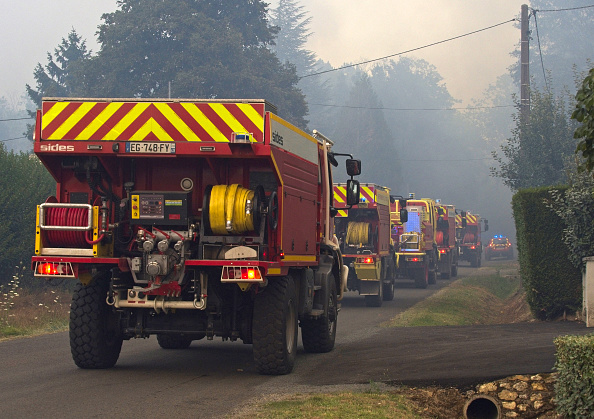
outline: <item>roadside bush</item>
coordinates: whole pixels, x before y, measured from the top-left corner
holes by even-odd
[[[568,418],[591,418],[594,411],[594,335],[586,336],[564,336],[556,338],[554,342],[556,347],[556,361],[555,365],[558,375],[555,385],[555,396],[558,413]]]
[[[575,312],[580,309],[582,301],[582,281],[580,269],[572,265],[569,258],[569,249],[562,240],[564,227],[558,216],[544,204],[545,200],[551,201],[550,187],[521,189],[512,197],[512,209],[516,226],[518,259],[520,266],[520,272],[528,303],[534,316],[538,319],[545,320],[553,319],[568,311]],[[560,194],[564,193],[567,187],[555,187]]]

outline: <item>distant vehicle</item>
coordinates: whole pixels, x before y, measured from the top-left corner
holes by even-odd
[[[513,259],[513,247],[511,243],[507,237],[500,235],[495,235],[490,241],[488,245],[485,249],[485,256],[486,260],[490,260],[493,258],[502,257],[508,259]]]

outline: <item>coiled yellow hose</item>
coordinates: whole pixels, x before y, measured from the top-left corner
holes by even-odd
[[[347,244],[352,245],[361,244],[365,245],[368,244],[369,236],[370,224],[363,222],[349,222],[347,228],[346,240]]]
[[[254,198],[254,191],[244,188],[238,184],[230,185],[214,185],[211,191],[209,205],[209,221],[212,232],[217,235],[240,234],[254,230],[253,209],[250,207],[248,212],[248,199],[253,206]]]

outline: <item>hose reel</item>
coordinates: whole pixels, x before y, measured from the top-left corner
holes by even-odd
[[[221,235],[238,235],[260,230],[262,216],[262,208],[265,201],[265,196],[263,187],[259,186],[254,190],[247,189],[238,184],[230,185],[210,185],[205,189],[203,204],[203,222],[205,230],[208,234]]]
[[[360,244],[365,245],[369,244],[369,240],[372,236],[372,228],[370,223],[360,222],[349,222],[347,228],[346,243],[350,245],[356,245]]]

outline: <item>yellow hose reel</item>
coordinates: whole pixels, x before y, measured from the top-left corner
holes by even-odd
[[[259,230],[261,218],[261,207],[264,200],[264,190],[260,185],[255,191],[245,188],[238,184],[220,185],[208,186],[205,191],[203,206],[203,220],[206,230],[209,234],[220,235],[237,235]]]
[[[371,236],[371,224],[363,222],[349,222],[347,228],[346,243],[350,245],[356,245],[360,244],[365,245],[369,244],[369,239]]]

